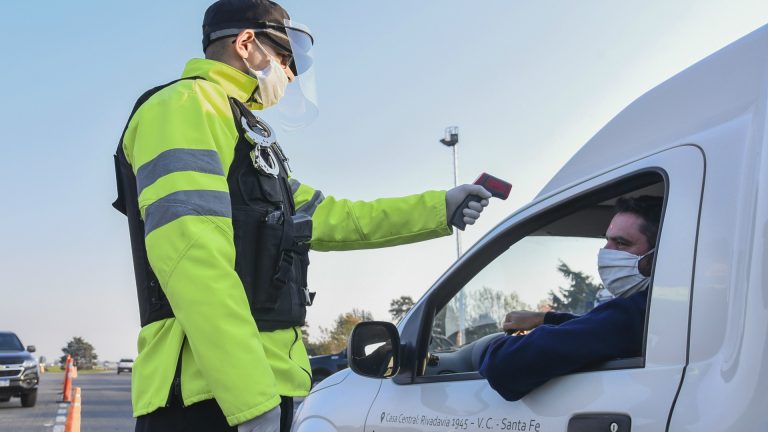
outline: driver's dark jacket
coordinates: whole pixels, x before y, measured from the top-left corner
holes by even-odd
[[[511,401],[519,400],[534,389],[552,378],[570,373],[580,369],[614,359],[641,356],[647,297],[647,291],[643,291],[624,298],[618,298],[598,306],[583,316],[560,313],[547,313],[545,323],[524,336],[503,336],[491,342],[484,355],[479,372],[504,399]]]

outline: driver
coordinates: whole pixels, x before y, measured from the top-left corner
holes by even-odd
[[[596,364],[618,358],[642,356],[642,345],[649,280],[662,208],[662,198],[649,196],[618,199],[615,208],[615,214],[606,232],[606,245],[598,252],[598,270],[604,286],[616,298],[598,306],[581,316],[566,313],[515,311],[508,314],[503,326],[505,330],[535,330],[523,336],[502,336],[491,342],[482,359],[479,371],[502,397],[511,401],[519,400],[531,391],[551,379]]]

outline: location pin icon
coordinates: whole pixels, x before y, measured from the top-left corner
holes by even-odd
[[[385,417],[385,412],[382,412],[381,414],[381,418],[380,422],[384,422],[383,421]]]

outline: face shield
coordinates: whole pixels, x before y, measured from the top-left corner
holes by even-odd
[[[290,68],[295,76],[294,81],[287,86],[285,94],[278,104],[269,110],[269,115],[278,126],[287,131],[300,129],[312,123],[319,113],[312,54],[311,52],[314,41],[308,28],[301,24],[285,19],[283,29],[289,42],[291,59]]]

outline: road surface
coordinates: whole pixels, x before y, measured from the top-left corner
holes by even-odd
[[[127,373],[118,375],[112,371],[101,373],[81,373],[73,382],[73,387],[81,387],[81,432],[133,432],[135,423],[131,413],[130,390],[131,375]],[[41,376],[41,381],[38,391],[38,398],[36,406],[31,408],[22,408],[19,398],[13,398],[8,402],[0,404],[0,432],[63,432],[67,405],[59,402],[64,373],[46,373]],[[295,404],[295,410],[304,399],[297,398]]]
[[[134,432],[134,421],[131,415],[130,390],[130,374],[118,375],[114,372],[88,374],[82,372],[73,382],[73,387],[81,387],[81,432]],[[63,373],[46,373],[41,376],[37,404],[31,408],[22,408],[19,398],[13,398],[8,402],[0,403],[0,432],[59,432],[63,430],[67,404],[58,403],[63,382]]]

